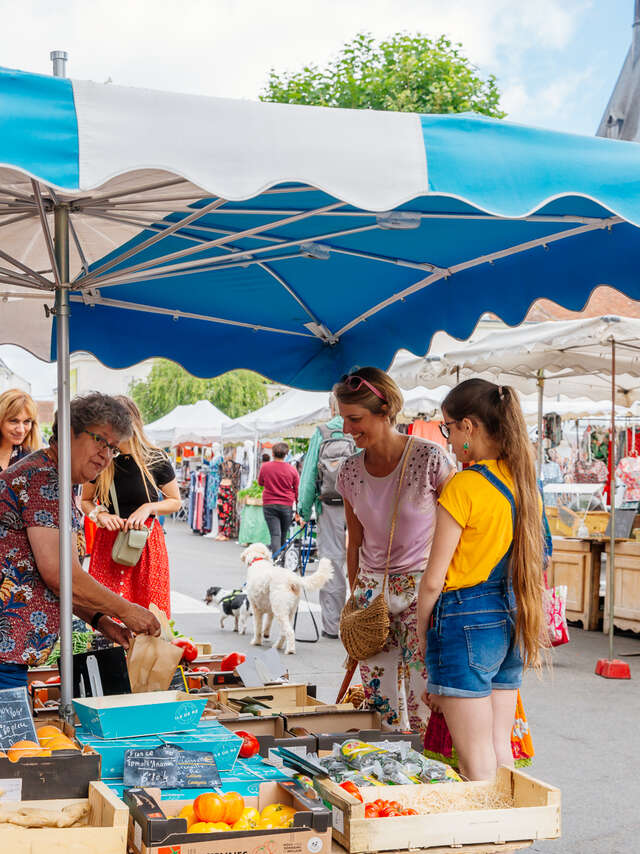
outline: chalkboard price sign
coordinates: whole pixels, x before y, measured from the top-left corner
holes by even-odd
[[[0,689],[0,748],[4,750],[10,747],[16,742],[22,740],[29,740],[37,742],[37,737],[28,699],[27,688],[23,686],[18,688]]]
[[[177,788],[201,788],[221,786],[221,780],[213,754],[205,751],[186,751],[175,745],[167,744],[152,750],[129,750],[125,752],[123,782],[125,786],[151,786],[162,789]]]

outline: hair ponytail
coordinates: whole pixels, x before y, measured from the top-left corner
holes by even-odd
[[[441,406],[456,422],[466,418],[480,421],[500,449],[499,459],[505,463],[513,479],[516,505],[516,516],[511,563],[511,577],[517,604],[516,627],[515,634],[526,666],[539,667],[544,624],[542,600],[543,586],[543,540],[539,493],[531,445],[521,407],[515,391],[509,386],[498,386],[482,379],[471,379],[460,384],[448,394]]]

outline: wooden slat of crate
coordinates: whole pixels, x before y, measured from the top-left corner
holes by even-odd
[[[125,804],[111,792],[103,782],[90,783],[89,796],[89,826],[62,828],[40,828],[26,829],[18,827],[0,830],[3,851],[12,854],[86,854],[126,854],[126,845],[129,815],[129,811]],[[66,806],[83,802],[76,799],[49,800],[21,802],[30,808],[61,809]],[[11,803],[3,801],[2,807],[12,807]]]
[[[513,797],[515,807],[506,809],[458,811],[425,815],[375,819],[365,819],[364,806],[330,780],[318,781],[321,796],[334,806],[334,838],[350,852],[394,851],[400,848],[414,849],[476,844],[517,842],[540,838],[557,838],[560,834],[560,791],[516,770],[500,767],[496,783],[499,790]],[[432,786],[395,786],[386,794],[390,798],[410,804],[420,792],[435,792]],[[445,786],[453,791],[493,788],[494,784],[483,782],[438,784],[438,790]],[[381,789],[377,787],[360,789],[365,802],[381,797]]]
[[[425,849],[426,854],[511,854],[511,852],[529,848],[533,845],[533,840],[515,842],[496,845],[492,844],[468,845],[463,845],[440,847],[441,846]],[[332,844],[332,854],[344,854],[345,849],[334,840]],[[416,854],[416,852],[405,849],[392,852],[389,854]]]

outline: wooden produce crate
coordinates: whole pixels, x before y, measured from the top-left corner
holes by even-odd
[[[475,809],[383,818],[365,818],[365,806],[326,777],[316,781],[321,797],[332,805],[334,839],[350,852],[372,852],[435,847],[491,844],[558,838],[561,831],[561,794],[559,789],[545,784],[517,770],[501,767],[494,782],[480,782],[359,788],[365,803],[381,798],[399,801],[405,807],[424,808],[448,792],[456,794],[484,792],[501,795],[513,805],[494,809]]]
[[[271,715],[275,712],[285,714],[313,711],[317,709],[325,710],[336,708],[325,704],[308,695],[308,686],[303,683],[288,683],[254,687],[247,687],[243,686],[219,688],[217,693],[218,699],[223,705],[234,707],[230,700],[237,698],[254,697],[269,707],[259,714]],[[348,708],[353,709],[353,705],[345,704]],[[273,699],[261,699],[269,696]]]
[[[212,652],[212,644],[208,642],[204,642],[194,641],[198,651],[198,656],[197,660],[202,657],[211,656]]]
[[[286,730],[284,718],[279,715],[257,717],[252,715],[240,715],[233,721],[221,721],[226,728],[233,732],[240,730],[249,732],[257,737],[260,746],[259,755],[266,758],[269,756],[269,750],[276,747],[284,747],[290,749],[304,749],[307,753],[316,752],[318,748],[318,741],[315,735],[295,736]]]
[[[87,799],[61,799],[20,802],[2,801],[1,810],[24,807],[46,810],[60,810],[64,807],[88,802],[89,809],[88,824],[84,826],[61,828],[26,828],[2,823],[0,833],[3,849],[8,854],[126,854],[129,817],[129,808],[102,782],[91,782]]]
[[[381,718],[378,712],[371,710],[355,710],[353,704],[343,704],[308,707],[292,711],[288,711],[284,714],[286,729],[300,728],[317,735],[326,734],[334,735],[338,741],[342,735],[342,741],[348,738],[355,738],[360,731],[376,731],[381,729]]]

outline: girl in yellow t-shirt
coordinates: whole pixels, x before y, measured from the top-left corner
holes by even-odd
[[[477,461],[451,479],[442,491],[429,563],[421,581],[418,598],[418,632],[428,673],[427,692],[445,717],[465,775],[472,780],[492,779],[499,765],[513,765],[510,738],[518,692],[524,666],[539,666],[543,619],[542,596],[543,547],[539,495],[528,435],[518,399],[512,388],[473,378],[460,384],[447,395],[442,405],[444,422],[441,428],[460,462]]]

